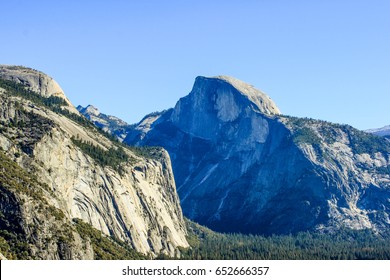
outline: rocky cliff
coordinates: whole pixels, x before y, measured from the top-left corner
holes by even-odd
[[[128,135],[124,142],[144,146],[162,146],[169,152],[184,214],[194,220],[213,229],[221,231],[271,234],[276,233],[288,233],[308,230],[333,231],[345,227],[355,229],[369,228],[378,231],[389,228],[390,194],[390,144],[383,139],[357,130],[349,126],[308,119],[296,118],[282,115],[272,100],[262,92],[245,83],[229,77],[198,77],[190,94],[180,99],[174,108],[162,113],[145,117]]]
[[[1,183],[0,207],[3,221],[2,229],[8,225],[9,232],[16,232],[27,239],[26,250],[31,258],[52,259],[64,258],[68,259],[93,258],[96,250],[92,243],[79,235],[73,222],[79,220],[91,225],[96,229],[141,253],[155,256],[161,253],[173,256],[177,253],[177,246],[187,247],[186,230],[177,194],[169,157],[163,149],[131,149],[107,138],[104,134],[78,113],[55,81],[43,73],[23,67],[0,66],[0,146],[2,150],[2,168],[4,177],[8,173],[4,166],[13,163],[12,170],[35,182],[25,185],[26,189],[18,184],[19,180],[10,185],[6,176]],[[59,239],[64,229],[70,241]],[[68,249],[63,252],[60,245],[65,243]],[[52,214],[46,214],[46,209],[51,209]],[[10,239],[5,236],[5,241],[12,243]]]

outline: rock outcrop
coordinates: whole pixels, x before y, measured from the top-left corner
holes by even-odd
[[[46,206],[61,212],[65,216],[58,225],[49,222],[48,228],[52,227],[60,229],[65,222],[72,229],[72,219],[80,219],[107,235],[126,243],[139,252],[153,256],[160,254],[176,255],[178,247],[187,247],[186,231],[168,154],[163,149],[132,149],[110,140],[83,117],[78,112],[65,97],[55,81],[40,72],[22,67],[0,66],[0,73],[0,86],[0,146],[6,158],[17,163],[25,172],[39,178],[40,197]],[[14,201],[15,209],[20,207],[17,224],[28,224],[29,229],[42,218],[34,212],[36,202],[31,195],[25,197],[13,189],[5,189],[0,200],[0,209],[7,209],[10,200]],[[37,238],[41,241],[29,245],[34,258],[76,258],[93,258],[93,250],[80,241],[72,252],[79,250],[79,254],[60,254],[58,246],[47,248],[47,255],[42,253],[45,238],[52,238],[43,228]],[[65,100],[66,104],[57,99],[46,102],[53,95]],[[17,85],[23,84],[29,91],[24,92]],[[74,238],[81,239],[76,234]],[[88,248],[85,252],[81,248]]]
[[[9,80],[23,85],[28,89],[39,94],[43,97],[48,98],[54,96],[62,98],[66,103],[64,107],[68,110],[73,113],[78,114],[78,112],[66,96],[61,88],[55,80],[46,74],[37,70],[22,66],[0,65],[0,75],[1,79]]]
[[[228,77],[218,77],[212,78],[198,77],[190,94],[180,99],[174,108],[161,113],[145,117],[128,135],[124,142],[142,146],[162,146],[169,152],[184,214],[188,217],[215,230],[233,232],[272,234],[277,233],[288,233],[309,230],[334,231],[342,228],[382,230],[390,227],[390,198],[390,144],[383,139],[357,130],[348,126],[307,119],[283,116],[270,98],[263,93],[244,83]]]

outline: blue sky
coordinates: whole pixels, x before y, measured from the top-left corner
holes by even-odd
[[[0,2],[1,18],[0,64],[25,65],[45,72],[57,80],[74,105],[94,104],[103,112],[118,116],[130,123],[137,122],[147,113],[173,107],[179,98],[189,94],[196,76],[230,75],[245,81],[264,91],[273,99],[284,114],[311,117],[341,123],[349,124],[361,129],[380,127],[390,124],[390,0],[328,0],[324,1],[302,0],[255,0],[232,1],[227,0],[167,1],[78,1],[74,0],[62,1],[14,1]]]

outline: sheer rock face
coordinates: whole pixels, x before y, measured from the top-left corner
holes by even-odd
[[[64,213],[69,224],[73,218],[79,218],[106,234],[126,242],[138,251],[147,254],[156,255],[162,253],[175,256],[178,246],[187,247],[186,230],[177,194],[169,156],[163,149],[158,159],[147,158],[125,148],[124,149],[130,160],[122,164],[121,173],[111,167],[99,165],[97,161],[74,144],[72,137],[107,150],[118,145],[98,133],[96,129],[82,126],[64,116],[20,98],[6,95],[3,91],[0,95],[0,119],[1,123],[0,146],[8,157],[16,162],[25,170],[37,176],[41,182],[47,184],[50,191],[44,189],[43,194],[48,203]],[[30,223],[34,223],[33,203],[24,203],[20,216]],[[69,254],[61,258],[91,258],[93,254],[86,252],[78,254]],[[37,252],[38,258],[53,258],[58,255],[57,248],[53,247],[47,256]],[[46,91],[41,88],[42,95],[47,97],[49,90],[48,86]],[[13,79],[10,73],[8,79],[13,80],[18,79],[19,75]],[[39,89],[30,84],[29,88]],[[42,75],[38,71],[35,75]]]
[[[265,116],[279,114],[279,110],[270,98],[263,93],[244,83],[231,78],[225,77],[210,78],[198,77],[195,82],[192,92],[177,103],[170,117],[171,122],[182,130],[189,133],[205,139],[216,140],[216,134],[220,134],[219,137],[224,137],[221,126],[227,126],[231,127],[232,122],[241,125],[240,120],[246,119],[246,129],[237,129],[238,135],[230,135],[237,137],[248,137],[248,140],[252,142],[263,141],[267,134],[268,127],[261,115],[256,115],[255,112],[262,112]],[[258,123],[262,123],[259,127]]]
[[[45,137],[35,148],[35,160],[46,163],[48,168],[41,169],[42,178],[52,186],[58,196],[63,198],[56,206],[62,209],[66,209],[69,217],[82,219],[104,233],[128,242],[138,251],[144,253],[164,253],[173,255],[177,246],[187,247],[187,242],[185,237],[186,231],[176,190],[168,154],[164,154],[160,161],[150,160],[131,154],[136,163],[126,164],[124,174],[120,174],[111,168],[104,168],[98,165],[89,157],[73,146],[69,138],[64,137],[60,130],[54,129],[50,136]]]
[[[236,79],[225,77],[208,78],[198,77],[190,94],[180,99],[174,108],[159,114],[145,117],[128,135],[124,142],[139,145],[162,146],[169,152],[184,214],[194,220],[213,229],[222,231],[260,233],[266,234],[295,232],[305,230],[336,230],[342,226],[356,229],[371,228],[378,230],[389,227],[390,192],[389,159],[390,146],[386,141],[349,127],[319,121],[281,116],[275,104],[263,93]]]

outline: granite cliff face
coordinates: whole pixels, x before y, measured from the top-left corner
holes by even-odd
[[[367,228],[379,231],[390,226],[390,204],[389,143],[383,139],[357,130],[349,126],[333,124],[321,121],[283,116],[270,98],[251,86],[230,77],[216,77],[212,78],[198,77],[190,94],[180,99],[174,108],[159,114],[147,116],[128,134],[124,142],[142,146],[162,146],[169,152],[184,214],[191,219],[216,230],[222,231],[271,234],[296,232],[306,230],[334,231],[340,228],[362,229]]]
[[[75,229],[72,220],[79,219],[91,225],[105,234],[126,243],[139,252],[153,256],[161,253],[173,256],[177,253],[177,246],[187,247],[186,230],[177,194],[169,157],[165,150],[159,149],[130,149],[108,139],[80,114],[67,99],[55,81],[40,72],[22,67],[0,66],[0,144],[4,166],[8,166],[18,174],[24,174],[22,178],[32,176],[37,179],[23,189],[17,183],[9,185],[10,178],[4,177],[1,186],[0,208],[4,218],[3,225],[10,225],[9,231],[15,228],[29,240],[29,250],[33,258],[48,259],[68,258],[67,259],[93,258],[94,252],[90,241],[85,241]],[[60,231],[65,228],[69,228],[66,235],[71,236],[71,241],[60,243],[52,232]],[[63,254],[58,244],[66,244],[68,249]],[[50,209],[55,214],[45,216],[45,209]],[[35,227],[39,229],[35,235],[31,233]],[[50,99],[53,94],[61,99]],[[17,221],[11,222],[13,216],[18,217]],[[40,227],[43,222],[48,227]],[[38,207],[43,211],[35,211]]]

